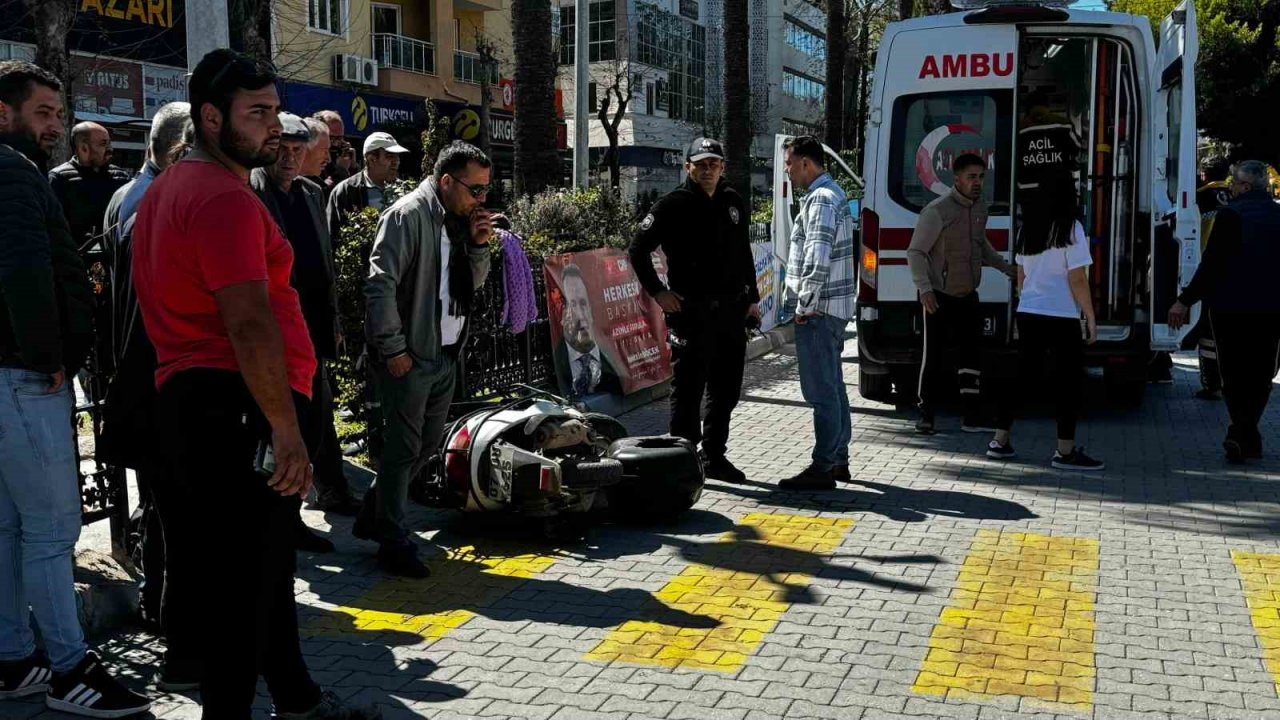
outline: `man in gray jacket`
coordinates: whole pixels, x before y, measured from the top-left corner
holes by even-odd
[[[432,176],[382,214],[370,258],[370,274],[366,284],[366,331],[382,400],[385,440],[377,481],[368,493],[353,532],[358,538],[380,542],[379,565],[390,574],[423,578],[429,574],[403,524],[409,484],[440,445],[446,416],[453,396],[458,358],[465,341],[467,321],[475,290],[485,282],[490,266],[488,243],[493,232],[491,215],[481,207],[489,190],[491,162],[480,149],[458,140],[440,151]]]
[[[935,412],[949,357],[954,358],[964,415],[961,429],[966,432],[991,432],[991,421],[980,416],[980,347],[982,324],[978,293],[983,266],[991,266],[1014,278],[1016,271],[990,244],[986,237],[987,207],[982,195],[986,164],[978,155],[962,154],[953,163],[954,185],[951,192],[934,200],[921,211],[908,251],[908,261],[924,312],[924,341],[918,393],[921,416],[916,427],[920,434],[933,434]]]

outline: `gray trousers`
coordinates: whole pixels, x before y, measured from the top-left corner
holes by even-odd
[[[398,379],[391,376],[384,364],[375,369],[384,422],[384,443],[376,481],[365,496],[361,523],[375,523],[381,544],[403,544],[410,534],[404,522],[410,483],[421,471],[428,460],[439,451],[448,412],[453,397],[456,378],[456,360],[446,352],[433,361],[414,358],[413,367],[406,375]]]

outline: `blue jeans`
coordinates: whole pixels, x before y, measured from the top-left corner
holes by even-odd
[[[847,465],[849,461],[849,446],[852,436],[851,409],[843,376],[841,356],[847,320],[828,316],[815,316],[796,326],[796,341],[802,396],[813,408],[815,432],[815,444],[812,456],[814,469],[826,472],[836,465]]]
[[[16,660],[28,657],[36,650],[29,615],[34,612],[54,672],[72,671],[87,650],[79,620],[73,582],[73,552],[81,530],[81,504],[72,418],[74,406],[70,379],[58,393],[49,394],[50,375],[16,369],[0,368],[0,660]]]

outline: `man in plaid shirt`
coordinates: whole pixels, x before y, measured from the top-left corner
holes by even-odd
[[[810,466],[797,476],[783,480],[779,486],[788,489],[813,490],[834,489],[836,480],[850,481],[848,450],[851,439],[851,411],[843,376],[841,358],[845,328],[854,314],[856,286],[852,219],[844,193],[826,171],[823,145],[811,136],[794,137],[785,147],[785,169],[794,186],[807,189],[793,230],[786,274],[786,307],[794,312],[796,325],[796,344],[803,398],[813,407],[816,439]]]

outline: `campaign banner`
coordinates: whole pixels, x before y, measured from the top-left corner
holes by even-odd
[[[387,126],[414,125],[420,122],[424,111],[424,105],[421,99],[364,92],[355,92],[345,89],[299,82],[287,81],[282,84],[283,100],[286,111],[305,117],[321,110],[332,110],[338,112],[343,119],[346,136],[362,138]]]
[[[169,103],[188,100],[187,73],[184,69],[147,65],[143,65],[143,76],[144,116],[147,120],[153,118],[159,108]]]
[[[780,270],[779,263],[776,261],[771,241],[751,244],[755,265],[757,289],[760,297],[761,331],[765,332],[777,326],[779,319],[781,293]]]
[[[548,310],[555,367],[562,393],[574,397],[599,392],[628,394],[665,382],[672,374],[666,326],[661,307],[642,290],[625,250],[607,248],[550,257],[544,261]],[[665,257],[655,252],[654,262],[660,276],[665,276]]]

